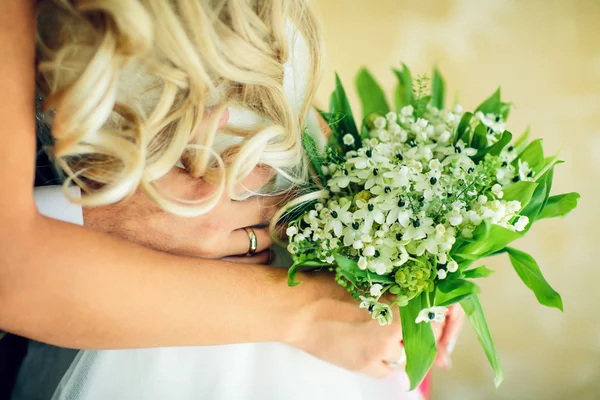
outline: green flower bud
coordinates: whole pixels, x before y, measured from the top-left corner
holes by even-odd
[[[420,293],[428,290],[432,287],[432,283],[429,279],[432,273],[430,267],[421,265],[414,263],[409,263],[399,268],[395,274],[395,280],[401,290],[401,293],[408,299],[414,297]]]
[[[367,203],[368,201],[372,196],[372,195],[369,191],[365,190],[363,190],[355,195],[354,198],[355,203],[357,199]]]

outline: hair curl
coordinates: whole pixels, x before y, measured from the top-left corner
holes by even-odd
[[[57,164],[67,175],[66,186],[75,181],[85,194],[80,201],[83,205],[105,205],[124,199],[139,187],[155,202],[165,209],[179,215],[194,216],[208,212],[226,191],[231,198],[237,198],[233,188],[259,164],[270,166],[293,182],[303,181],[306,175],[301,148],[301,130],[313,98],[320,69],[321,39],[316,23],[304,0],[41,0],[37,6],[38,89],[45,97],[44,108],[51,124],[54,144],[50,150]],[[284,91],[284,65],[291,55],[285,24],[291,24],[306,43],[309,51],[307,92],[299,110],[293,108]],[[161,194],[155,182],[175,166],[181,160],[191,174],[215,184],[215,192],[200,201],[184,201]],[[238,137],[239,143],[218,154],[213,148],[221,111],[232,105],[237,105],[255,112],[263,122],[251,128],[224,128],[227,133]],[[195,135],[203,118],[208,115],[210,120],[208,130]]]

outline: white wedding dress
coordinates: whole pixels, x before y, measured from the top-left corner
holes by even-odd
[[[57,388],[53,400],[162,400],[166,399],[183,400],[199,399],[206,400],[334,400],[338,399],[351,400],[409,400],[421,398],[417,392],[408,392],[408,378],[402,369],[385,380],[372,379],[360,374],[348,371],[320,360],[297,349],[280,343],[253,343],[215,346],[89,351],[80,351]],[[293,104],[299,106],[304,95],[307,71],[306,64],[306,45],[301,37],[294,37],[294,26],[288,26],[292,55],[286,65],[284,87]],[[230,124],[253,124],[257,117],[244,110],[230,109]],[[319,142],[323,143],[313,118],[309,123]],[[278,258],[279,265],[289,265],[281,254]],[[220,145],[226,146],[228,139],[222,137]]]

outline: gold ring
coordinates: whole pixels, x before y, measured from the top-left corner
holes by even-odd
[[[258,243],[256,234],[252,228],[243,228],[246,232],[248,234],[249,240],[249,247],[247,253],[244,255],[249,256],[253,255],[256,251],[258,247]]]

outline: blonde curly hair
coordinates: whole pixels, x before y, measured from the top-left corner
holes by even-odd
[[[76,181],[85,194],[79,202],[84,205],[105,205],[124,199],[139,187],[155,202],[168,211],[185,216],[195,216],[208,212],[225,193],[237,199],[233,188],[259,164],[270,166],[293,182],[302,182],[306,176],[301,147],[301,132],[315,92],[320,68],[321,40],[316,23],[304,0],[40,0],[37,6],[37,53],[38,89],[45,98],[44,109],[51,125],[54,144],[50,150],[55,161],[67,176],[65,187]],[[309,59],[306,94],[299,110],[293,108],[284,91],[284,65],[290,56],[289,41],[286,35],[286,24],[293,24],[295,31],[307,43]],[[175,199],[160,191],[155,182],[173,168],[180,160],[193,176],[215,183],[215,191],[199,201]],[[238,143],[218,153],[213,149],[221,112],[233,104],[255,112],[263,122],[253,127],[225,127],[223,131],[238,138]],[[202,119],[210,114],[207,130],[196,135]]]

